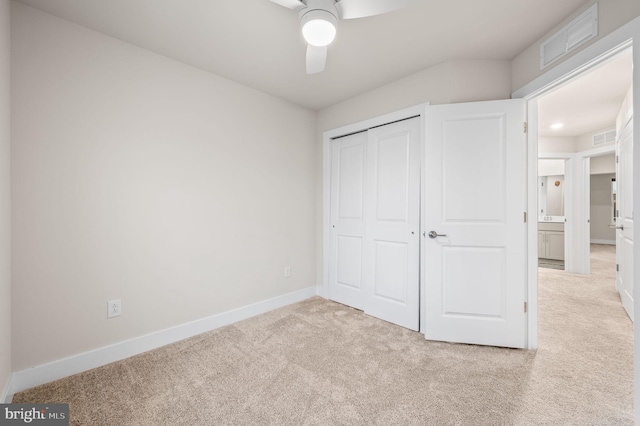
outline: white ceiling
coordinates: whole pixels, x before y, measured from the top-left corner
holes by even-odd
[[[412,5],[402,10],[378,16],[340,22],[336,39],[329,49],[327,67],[322,74],[307,75],[305,71],[305,44],[300,33],[299,20],[296,13],[265,0],[15,0],[133,44],[313,109],[320,109],[425,69],[449,59],[512,59],[585,3],[585,0],[415,0]]]
[[[632,82],[632,54],[630,50],[617,56],[613,60],[584,76],[565,85],[540,99],[538,103],[539,136],[548,137],[575,137],[596,132],[608,128],[613,128],[624,98]],[[558,130],[552,130],[550,126],[558,122],[563,123],[564,127]]]

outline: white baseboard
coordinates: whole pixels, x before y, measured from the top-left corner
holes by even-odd
[[[607,240],[595,239],[591,239],[590,243],[593,244],[615,245],[616,245],[616,241],[614,240]]]
[[[118,343],[13,373],[6,395],[11,394],[88,370],[133,356],[154,349],[218,328],[310,298],[317,294],[317,287],[313,286],[294,292],[198,320]]]
[[[0,403],[10,403],[13,397],[13,392],[11,391],[12,387],[12,376],[10,376],[8,381],[4,389],[0,395]]]

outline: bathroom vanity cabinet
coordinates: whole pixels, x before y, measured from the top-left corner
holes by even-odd
[[[540,258],[558,260],[564,260],[564,223],[550,222],[539,222],[538,233],[538,257]]]

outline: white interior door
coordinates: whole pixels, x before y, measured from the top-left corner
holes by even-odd
[[[365,295],[363,284],[363,263],[365,228],[365,192],[367,149],[367,131],[336,139],[332,141],[331,193],[330,208],[331,214],[329,287],[331,299],[358,309],[364,309]]]
[[[633,288],[633,179],[633,120],[629,118],[617,142],[617,153],[618,157],[616,182],[617,186],[617,193],[616,198],[618,214],[616,220],[616,251],[617,263],[616,286],[621,298],[623,306],[633,322],[634,317]]]
[[[365,313],[416,331],[419,329],[419,281],[420,151],[420,120],[416,118],[371,129],[368,133],[368,156],[369,174],[367,194],[365,253],[365,282],[368,287]]]
[[[429,106],[426,113],[425,188],[424,212],[425,322],[423,328],[426,339],[519,348],[525,347],[526,226],[524,215],[526,208],[526,140],[524,131],[525,103],[521,99],[465,104]]]
[[[329,285],[329,297],[333,300],[362,310],[366,313],[413,330],[419,330],[419,263],[420,173],[420,118],[414,118],[374,128],[367,131],[332,140],[331,187],[331,205]]]

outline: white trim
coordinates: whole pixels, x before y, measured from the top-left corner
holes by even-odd
[[[11,375],[4,389],[0,395],[0,404],[3,403],[11,403],[11,401],[13,397],[13,393],[11,390],[13,386],[12,385],[12,379],[13,375]]]
[[[593,239],[592,239],[590,241],[591,244],[614,245],[616,245],[616,241],[614,240]]]
[[[538,116],[537,99],[532,99],[527,106],[528,137],[527,150],[527,200],[528,204],[527,249],[526,291],[527,297],[526,334],[526,349],[533,350],[538,349],[538,287],[537,282],[538,260],[537,256],[538,252],[538,172],[537,168],[538,154]]]
[[[316,285],[304,289],[201,319],[149,334],[83,353],[13,373],[8,393],[14,393],[117,361],[154,349],[209,331],[307,299],[317,294]]]
[[[571,159],[575,157],[576,153],[538,153],[537,156],[538,159],[563,159],[567,160]],[[537,184],[536,187],[537,189]]]
[[[616,149],[616,145],[609,145],[596,148],[585,151],[581,151],[576,154],[582,157],[596,157],[608,154],[615,153]]]

